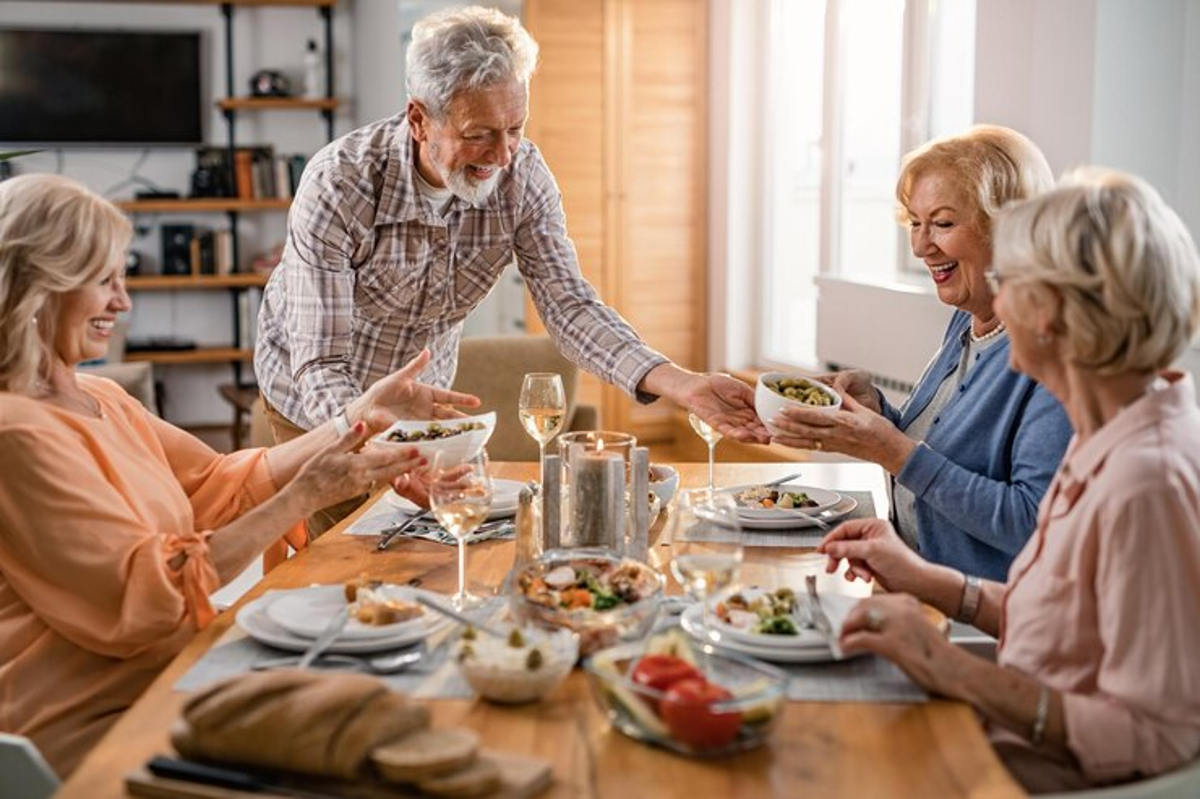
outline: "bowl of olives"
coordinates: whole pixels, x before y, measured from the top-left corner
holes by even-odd
[[[843,399],[834,389],[812,378],[781,372],[767,372],[759,377],[755,394],[755,407],[757,414],[771,432],[777,435],[783,432],[772,424],[772,420],[790,406],[826,411],[834,411],[840,408]]]

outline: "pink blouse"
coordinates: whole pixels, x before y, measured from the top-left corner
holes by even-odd
[[[1044,790],[1109,783],[1170,770],[1200,755],[1200,417],[1190,376],[1166,374],[1169,384],[1140,398],[1085,442],[1073,440],[1040,509],[1038,530],[1011,567],[1004,604],[998,662],[1034,677],[1064,695],[1068,751],[1033,750],[1026,740],[996,729],[997,747],[1026,786]]]
[[[80,374],[78,383],[101,403],[104,419],[90,419],[20,395],[0,392],[0,567],[0,729],[29,736],[64,778],[212,614],[206,594],[218,586],[207,545],[208,531],[227,523],[276,492],[262,449],[220,456],[197,439],[150,414],[111,381]],[[189,555],[181,572],[171,570],[166,562],[179,550]]]

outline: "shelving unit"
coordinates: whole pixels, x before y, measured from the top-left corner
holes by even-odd
[[[332,19],[335,0],[147,0],[153,2],[206,5],[218,5],[222,14],[225,57],[225,96],[215,101],[225,120],[229,164],[232,171],[237,147],[237,114],[244,113],[291,111],[318,112],[325,122],[326,141],[334,138],[334,114],[339,104],[335,96]],[[316,9],[322,21],[324,45],[325,96],[316,98],[296,97],[249,97],[236,95],[234,76],[234,14],[238,7],[311,7]],[[118,207],[130,214],[226,214],[232,239],[232,258],[235,270],[242,262],[237,234],[240,214],[287,211],[291,199],[248,199],[233,197],[195,198],[132,200],[117,203]],[[266,286],[265,275],[236,273],[228,275],[170,276],[136,276],[129,279],[127,286],[130,291],[179,291],[224,289],[230,292],[233,309],[232,335],[235,343],[241,341],[241,317],[238,306],[240,291]],[[234,347],[205,347],[192,350],[168,350],[127,353],[127,360],[171,365],[228,363],[232,365],[235,386],[242,386],[242,365],[252,360],[252,351]]]

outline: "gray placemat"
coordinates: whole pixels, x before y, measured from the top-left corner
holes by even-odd
[[[868,655],[830,663],[780,665],[781,669],[789,675],[787,698],[794,701],[839,702],[918,703],[929,701],[929,695],[905,675],[903,671],[886,659],[875,655]]]
[[[715,543],[735,543],[750,547],[770,547],[781,548],[816,547],[828,532],[814,526],[802,526],[794,528],[774,530],[748,529],[744,528],[737,533],[731,533],[718,530],[705,530],[699,535],[688,535],[685,540]],[[870,492],[842,491],[842,495],[856,500],[858,504],[854,511],[828,524],[831,528],[849,519],[876,518],[874,502]]]
[[[348,535],[372,536],[381,534],[386,529],[403,522],[410,517],[411,512],[394,505],[384,499],[378,501],[344,531]],[[403,533],[403,537],[422,539],[453,546],[457,546],[457,539],[434,521],[419,521]],[[516,528],[510,519],[498,521],[495,525],[489,522],[484,524],[479,531],[466,538],[468,544],[500,538],[512,538]]]
[[[459,626],[451,623],[425,640],[427,652],[419,662],[399,673],[375,675],[393,689],[416,697],[434,699],[469,699],[475,695],[453,660],[455,647],[452,643],[457,637]],[[248,636],[241,628],[234,625],[174,685],[175,690],[189,692],[201,689],[216,681],[251,671],[257,662],[289,656],[299,658],[300,654],[265,645]],[[493,600],[481,608],[467,612],[468,616],[493,619],[505,611],[506,605],[503,601]],[[317,668],[323,671],[339,671],[374,674],[367,669],[339,663],[326,665],[318,661]]]

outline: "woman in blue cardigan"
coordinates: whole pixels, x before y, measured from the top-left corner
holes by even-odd
[[[928,560],[957,568],[967,574],[1001,581],[1033,530],[1039,504],[1071,436],[1070,424],[1059,402],[1028,378],[1009,369],[1009,339],[993,308],[993,296],[983,275],[991,264],[991,219],[1004,203],[1036,196],[1054,184],[1044,155],[1025,136],[1004,127],[977,126],[963,134],[931,142],[905,156],[896,191],[900,215],[909,226],[912,251],[927,267],[941,301],[956,308],[939,349],[902,409],[892,407],[862,371],[848,371],[826,378],[844,396],[843,408],[835,413],[795,408],[770,421],[783,432],[774,440],[793,447],[838,452],[878,463],[894,476],[894,521],[903,538]]]

